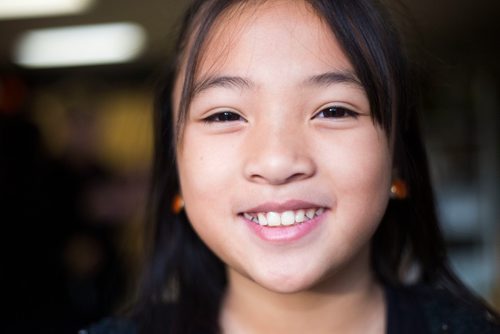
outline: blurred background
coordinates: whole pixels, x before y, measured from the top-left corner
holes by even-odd
[[[7,333],[71,333],[113,312],[130,296],[140,266],[142,225],[152,147],[151,112],[155,85],[165,67],[179,18],[188,1],[155,0],[0,0],[0,221],[2,228],[2,295],[9,312],[4,314]],[[404,0],[419,31],[414,42],[427,76],[422,80],[425,96],[422,117],[441,217],[454,267],[469,286],[500,309],[500,134],[500,2],[495,0],[458,1]]]

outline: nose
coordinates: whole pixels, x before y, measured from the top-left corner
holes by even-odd
[[[302,180],[309,178],[315,174],[316,170],[316,166],[312,155],[308,147],[306,139],[303,132],[298,129],[298,127],[293,127],[283,123],[281,124],[271,124],[267,126],[261,126],[252,131],[248,137],[247,156],[244,165],[244,172],[246,179],[254,183],[274,185],[279,185]]]

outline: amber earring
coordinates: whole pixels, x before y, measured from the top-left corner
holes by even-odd
[[[172,201],[171,210],[174,214],[179,214],[182,210],[184,207],[184,201],[181,195],[177,194]]]
[[[392,182],[390,190],[390,195],[392,199],[396,199],[401,200],[406,199],[408,196],[408,189],[407,185],[405,181],[399,178],[395,178]]]

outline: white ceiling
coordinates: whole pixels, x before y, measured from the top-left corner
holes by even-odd
[[[132,21],[140,24],[146,29],[148,37],[148,45],[142,57],[136,60],[140,63],[151,63],[163,58],[168,51],[171,44],[172,27],[174,28],[188,2],[184,0],[179,1],[171,0],[96,0],[94,6],[87,12],[79,15],[11,20],[0,20],[0,68],[11,68],[11,55],[16,38],[22,33],[27,30],[41,28],[113,22]]]

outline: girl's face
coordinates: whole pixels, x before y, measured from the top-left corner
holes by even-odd
[[[213,29],[203,50],[195,85],[195,94],[191,104],[177,158],[182,192],[190,222],[201,238],[227,265],[230,277],[248,280],[273,291],[294,292],[306,290],[335,279],[351,283],[369,274],[369,242],[386,209],[391,177],[391,152],[385,132],[372,121],[367,96],[352,67],[327,25],[302,1],[271,1],[261,5],[225,15]],[[182,77],[177,80],[173,103],[178,106]]]

